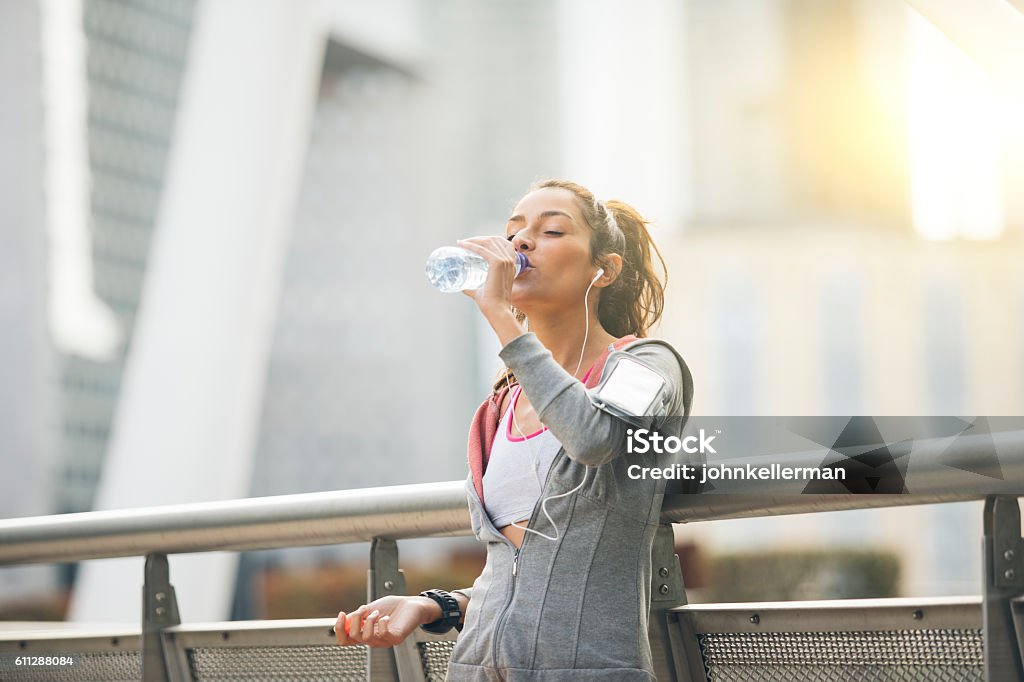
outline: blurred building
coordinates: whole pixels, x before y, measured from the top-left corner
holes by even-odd
[[[45,207],[41,175],[43,161],[40,89],[41,65],[29,56],[39,50],[39,19],[36,7],[27,3],[6,3],[0,6],[0,83],[4,83],[4,106],[0,108],[0,140],[5,153],[0,154],[0,271],[0,374],[4,379],[0,383],[0,518],[48,513],[50,509],[51,474],[57,435],[54,428],[56,388],[53,381],[57,357],[49,341],[48,307],[47,242],[42,226]],[[29,568],[0,570],[0,599],[53,589],[53,570]]]
[[[778,2],[689,2],[687,7],[692,203],[685,235],[669,249],[670,299],[661,333],[677,342],[694,371],[697,414],[1018,415],[1024,407],[1024,279],[1019,264],[1024,247],[1024,216],[1018,200],[1024,189],[1020,122],[1008,126],[992,80],[937,28],[901,2]],[[714,550],[726,552],[847,546],[887,548],[901,558],[905,594],[975,593],[980,579],[981,503],[949,505],[698,524],[684,531]]]
[[[61,354],[60,433],[54,512],[91,510],[117,400],[125,355],[130,352],[132,332],[143,286],[178,101],[180,85],[186,63],[194,0],[156,2],[144,0],[82,0],[86,45],[87,139],[89,168],[93,266],[95,293],[114,314],[125,336],[116,357],[106,362],[70,353]]]
[[[423,273],[427,255],[436,247],[473,234],[503,229],[503,213],[540,169],[554,174],[559,157],[550,121],[539,115],[505,116],[517,99],[538,100],[555,88],[554,75],[535,77],[552,61],[553,11],[548,2],[498,3],[449,2],[421,6],[405,3],[419,17],[404,52],[336,35],[328,44],[284,277],[267,377],[252,493],[261,495],[457,478],[463,476],[466,428],[479,394],[489,379],[459,361],[476,353],[476,313],[465,297],[437,295]]]
[[[763,230],[760,226],[692,229],[668,253],[672,298],[661,333],[676,342],[693,370],[695,385],[694,410],[696,414],[805,415],[1019,415],[1024,407],[1024,279],[1018,264],[1024,244],[1012,235],[995,242],[928,242],[907,231],[867,230],[824,225],[819,229]],[[685,532],[722,552],[852,545],[888,548],[902,558],[904,589],[913,595],[975,593],[980,577],[981,502],[689,525]]]
[[[4,93],[5,109],[17,113],[0,128],[12,164],[3,204],[24,206],[24,213],[3,221],[15,248],[2,250],[12,282],[3,288],[21,314],[5,326],[4,337],[13,341],[24,335],[26,343],[3,353],[1,362],[11,365],[9,392],[0,409],[12,429],[32,430],[23,440],[6,441],[0,455],[14,459],[3,482],[4,517],[90,510],[102,464],[143,281],[191,26],[192,0],[168,2],[83,0],[69,3],[4,2],[0,24],[5,32],[3,68],[18,68],[10,90]],[[69,265],[55,252],[83,247],[71,260],[85,259],[92,276],[86,283],[122,331],[119,346],[95,354],[54,332],[62,303],[51,299],[69,295],[53,282],[62,275],[52,269]],[[87,196],[84,214],[66,215],[75,209],[62,169],[78,180]],[[69,145],[60,139],[67,128],[83,133],[81,154],[69,153]],[[71,245],[60,244],[76,238],[61,221],[76,222],[88,241]],[[88,327],[90,320],[71,320],[70,326]],[[0,592],[10,572],[1,571]]]

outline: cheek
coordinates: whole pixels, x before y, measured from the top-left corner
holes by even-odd
[[[579,262],[566,263],[557,275],[557,280],[554,286],[557,290],[559,298],[569,301],[574,301],[583,297],[590,280],[587,272]]]
[[[574,242],[566,243],[552,255],[551,260],[555,263],[560,273],[570,278],[580,278],[585,277],[587,272],[596,270],[597,266],[591,263],[589,242]]]

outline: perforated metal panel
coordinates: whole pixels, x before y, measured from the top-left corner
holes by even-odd
[[[982,631],[974,629],[937,629],[925,630],[843,632],[810,632],[712,633],[699,635],[698,639],[707,677],[710,682],[839,682],[869,680],[877,682],[942,682],[983,680]]]
[[[424,676],[427,682],[444,682],[446,677],[449,659],[456,643],[453,639],[442,641],[427,641],[419,642],[418,645]]]
[[[138,682],[142,676],[140,652],[135,651],[89,652],[80,653],[76,652],[61,651],[57,653],[31,655],[45,655],[60,656],[73,659],[74,663],[70,665],[32,666],[14,666],[8,662],[14,659],[11,654],[5,654],[4,659],[5,664],[0,670],[0,680],[7,682],[39,681],[44,682]]]
[[[261,680],[334,681],[365,682],[367,678],[367,646],[341,647],[335,645],[312,646],[248,647],[200,647],[188,649],[187,653],[192,679],[200,682],[220,680],[257,681]]]

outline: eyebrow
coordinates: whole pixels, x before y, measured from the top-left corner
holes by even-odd
[[[540,217],[562,216],[567,218],[571,221],[573,221],[573,217],[564,211],[556,210],[549,210],[541,213]],[[525,222],[525,217],[517,214],[509,218],[507,222]]]

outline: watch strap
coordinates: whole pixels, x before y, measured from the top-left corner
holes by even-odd
[[[441,609],[442,615],[437,620],[421,625],[421,629],[434,634],[444,634],[454,627],[458,631],[462,630],[461,620],[463,615],[458,602],[451,594],[443,590],[432,589],[420,593],[420,595],[431,599],[437,603]]]

